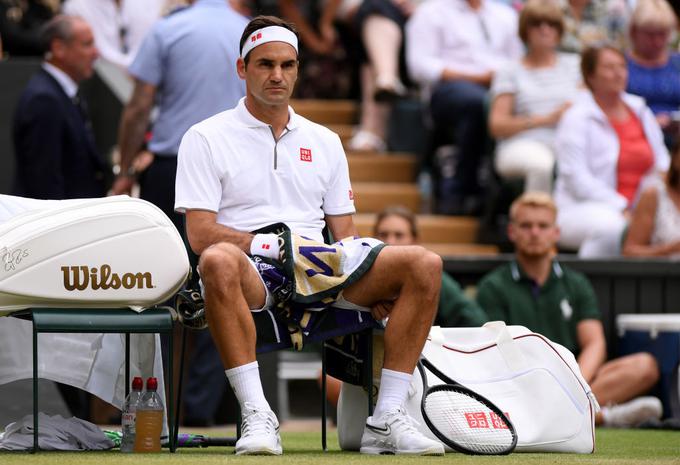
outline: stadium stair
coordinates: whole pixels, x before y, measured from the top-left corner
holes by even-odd
[[[468,255],[491,255],[499,253],[496,246],[476,243],[479,224],[478,218],[455,216],[432,215],[423,201],[416,182],[418,171],[418,160],[415,154],[398,152],[380,153],[347,151],[347,156],[357,212],[355,221],[361,235],[371,235],[375,221],[376,213],[391,205],[402,205],[417,213],[421,244],[443,256]],[[359,106],[356,102],[345,100],[296,100],[291,104],[297,113],[338,133],[344,144],[348,141],[357,122]]]

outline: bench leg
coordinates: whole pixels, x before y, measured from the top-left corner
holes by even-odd
[[[33,390],[33,446],[32,453],[39,451],[39,443],[38,439],[39,435],[38,414],[38,345],[38,335],[34,324],[33,329],[33,384],[32,388]]]

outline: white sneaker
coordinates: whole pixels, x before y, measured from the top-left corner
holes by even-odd
[[[608,406],[602,408],[602,414],[604,426],[623,428],[634,427],[648,420],[657,420],[661,418],[663,411],[663,407],[661,402],[658,398],[650,396],[642,396],[625,403]]]
[[[360,452],[364,454],[400,454],[423,455],[444,455],[444,448],[442,444],[423,435],[416,427],[418,423],[402,409],[398,409],[386,412],[380,418],[368,417],[362,437]]]
[[[247,402],[246,401],[242,414],[242,425],[241,436],[236,443],[235,450],[235,455],[282,455],[282,450],[281,441],[279,431],[279,423],[273,411],[261,409]]]

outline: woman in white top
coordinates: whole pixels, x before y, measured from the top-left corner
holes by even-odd
[[[672,157],[671,164],[665,179],[656,178],[642,193],[634,211],[626,237],[622,254],[629,256],[648,257],[663,256],[680,258],[680,150],[675,150]]]
[[[641,182],[646,176],[666,170],[669,165],[669,157],[660,128],[652,112],[643,99],[624,92],[627,82],[627,68],[625,58],[619,49],[611,45],[587,46],[580,59],[583,79],[588,89],[579,95],[572,106],[566,111],[558,125],[555,142],[557,157],[557,177],[554,197],[558,206],[558,224],[561,229],[560,245],[565,248],[579,250],[579,256],[586,257],[619,255],[620,251],[620,237],[638,193]]]
[[[554,166],[553,140],[556,124],[576,93],[581,81],[578,56],[556,52],[564,28],[562,12],[556,2],[549,0],[528,0],[519,17],[519,34],[527,49],[523,59],[512,63],[497,73],[491,87],[492,99],[489,122],[491,134],[499,140],[495,157],[495,167],[498,174],[503,178],[525,177],[525,190],[551,192]]]

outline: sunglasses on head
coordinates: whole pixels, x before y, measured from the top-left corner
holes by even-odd
[[[549,19],[543,18],[534,18],[536,19],[531,19],[527,24],[531,27],[539,27],[545,24],[546,25],[557,29],[560,27],[560,23],[557,21]]]

